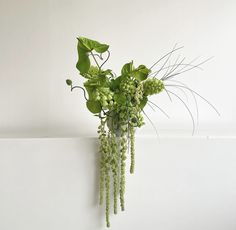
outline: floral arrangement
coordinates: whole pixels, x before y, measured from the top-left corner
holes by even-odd
[[[133,61],[127,63],[122,67],[121,72],[118,77],[111,69],[104,69],[104,66],[110,57],[109,45],[105,44],[83,37],[79,37],[77,49],[78,51],[78,61],[76,67],[79,71],[80,75],[85,78],[84,87],[78,86],[74,86],[71,80],[67,78],[66,82],[70,87],[71,91],[76,88],[82,89],[85,97],[88,110],[100,119],[100,124],[98,130],[100,145],[99,151],[101,155],[100,160],[100,205],[105,199],[106,219],[106,226],[110,227],[110,200],[111,192],[113,192],[113,211],[116,215],[118,211],[118,199],[120,202],[121,211],[125,211],[125,177],[127,152],[130,152],[130,173],[134,173],[135,163],[135,129],[144,125],[144,119],[143,114],[151,122],[144,110],[145,105],[154,106],[167,115],[161,108],[149,99],[152,95],[158,94],[164,91],[172,101],[172,96],[181,101],[190,115],[193,125],[193,133],[195,128],[195,122],[193,114],[187,105],[181,97],[169,88],[176,87],[182,91],[187,90],[192,94],[198,111],[196,96],[200,97],[218,113],[215,107],[208,101],[199,94],[181,82],[173,80],[173,78],[194,68],[198,68],[209,59],[197,64],[189,63],[184,63],[185,58],[181,59],[177,58],[173,64],[170,63],[172,54],[183,47],[176,48],[176,46],[168,53],[155,62],[151,67],[140,65],[135,67]],[[163,63],[156,71],[152,70],[160,63]],[[106,52],[106,58],[103,57]],[[158,79],[159,75],[163,75]]]

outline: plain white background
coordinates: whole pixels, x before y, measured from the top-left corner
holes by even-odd
[[[186,57],[186,62],[200,56],[199,62],[209,57],[214,56],[212,60],[203,66],[204,71],[194,70],[184,74],[179,78],[213,103],[221,113],[220,118],[204,103],[199,99],[200,121],[199,130],[208,130],[207,134],[235,133],[236,121],[235,90],[235,65],[236,37],[235,16],[236,4],[234,0],[182,0],[162,1],[158,0],[136,1],[113,1],[109,0],[91,1],[69,0],[24,0],[20,1],[6,0],[0,0],[0,26],[1,30],[0,57],[0,67],[1,71],[0,80],[0,136],[4,137],[81,136],[94,136],[98,120],[88,112],[81,91],[70,93],[69,89],[65,84],[65,78],[71,78],[81,86],[83,81],[75,67],[77,59],[76,36],[85,36],[106,43],[110,44],[111,58],[105,67],[113,69],[118,75],[123,64],[133,59],[136,65],[143,64],[150,66],[159,58],[171,49],[175,43],[186,46],[178,53]],[[170,114],[171,119],[167,119],[159,112],[154,113],[151,109],[147,108],[150,118],[159,130],[190,130],[191,135],[191,120],[185,108],[176,100],[170,104],[168,97],[164,93],[152,99]],[[147,120],[147,126],[142,128],[142,134],[156,134]]]
[[[168,112],[172,119],[167,119],[158,111],[154,112],[148,107],[146,111],[157,128],[161,137],[157,139],[156,134],[149,122],[137,132],[138,138],[136,143],[137,157],[136,175],[127,175],[126,212],[111,218],[113,229],[212,230],[235,230],[236,164],[235,151],[236,147],[235,134],[236,130],[235,79],[236,2],[232,0],[164,0],[128,1],[100,0],[95,1],[67,0],[0,0],[0,138],[0,230],[63,229],[104,229],[103,209],[97,207],[97,178],[98,142],[94,138],[99,120],[87,111],[82,93],[78,91],[71,93],[64,80],[70,78],[82,86],[83,81],[75,67],[77,59],[76,36],[84,36],[110,44],[111,58],[105,67],[113,69],[118,75],[123,64],[132,60],[136,65],[143,64],[150,66],[177,43],[185,48],[178,53],[186,57],[186,62],[200,56],[200,61],[212,56],[215,57],[203,66],[205,71],[194,70],[183,75],[178,79],[186,83],[214,104],[222,114],[219,118],[203,101],[198,100],[200,114],[198,128],[194,137],[191,137],[191,119],[182,104],[175,100],[171,103],[164,93],[151,99]],[[188,101],[179,90],[180,94],[196,115],[190,94]]]

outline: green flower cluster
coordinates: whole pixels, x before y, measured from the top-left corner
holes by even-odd
[[[112,107],[114,102],[113,99],[113,95],[114,93],[109,89],[111,88],[99,87],[101,88],[97,88],[94,93],[94,97],[95,101],[99,101],[100,102],[102,107],[106,109]]]
[[[164,88],[164,85],[162,81],[158,79],[154,78],[150,79],[148,79],[144,82],[143,86],[144,90],[144,94],[147,96],[157,94],[161,92]]]
[[[130,127],[140,127],[144,125],[145,123],[144,124],[144,119],[140,111],[137,113],[135,113],[135,108],[133,113],[131,113],[129,124],[130,124]]]
[[[123,78],[120,83],[120,87],[119,87],[121,92],[122,92],[126,95],[134,95],[136,90],[136,86],[135,81],[134,81],[129,77],[125,77],[127,78]]]
[[[86,90],[79,86],[72,86],[72,81],[67,79],[67,84],[73,89],[77,87],[82,88],[87,101],[86,104],[89,111],[100,118],[100,123],[98,130],[100,145],[99,151],[101,155],[100,162],[100,205],[105,201],[106,219],[107,228],[111,225],[109,217],[110,211],[110,194],[113,190],[113,209],[115,214],[117,213],[118,197],[120,201],[121,211],[125,210],[125,179],[127,151],[130,147],[130,173],[134,173],[135,153],[135,129],[144,125],[144,121],[142,112],[148,101],[148,96],[160,93],[164,88],[163,81],[150,77],[151,70],[142,64],[135,68],[132,62],[127,63],[122,67],[120,76],[115,77],[110,69],[101,69],[107,60],[100,64],[98,58],[102,60],[102,54],[106,52],[110,55],[108,50],[109,46],[90,39],[80,37],[78,40],[78,54],[79,58],[76,66],[80,73],[87,80],[83,83]],[[91,59],[94,61],[97,66],[91,65]]]
[[[134,98],[135,101],[137,105],[140,105],[142,100],[144,97],[144,86],[143,88],[144,84],[143,83],[141,84],[139,84],[136,89],[135,91]]]

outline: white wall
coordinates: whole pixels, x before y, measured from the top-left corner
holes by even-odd
[[[235,214],[236,210],[236,159],[235,150],[236,144],[235,139],[209,138],[161,138],[158,143],[155,138],[138,138],[136,145],[137,149],[136,156],[136,170],[134,176],[127,173],[126,196],[126,211],[111,217],[112,230],[124,229],[122,230],[135,229],[139,230],[148,229],[177,230],[235,230],[236,226]],[[63,230],[67,229],[74,230],[96,230],[105,229],[104,210],[98,206],[98,164],[97,143],[96,139],[83,138],[53,139],[39,139],[0,139],[0,230]]]
[[[76,46],[76,37],[80,35],[96,39],[111,45],[111,59],[106,67],[112,68],[119,73],[120,68],[124,63],[133,59],[137,65],[141,63],[149,66],[157,59],[171,49],[176,42],[186,47],[181,52],[189,61],[193,58],[199,56],[203,58],[214,56],[213,60],[204,65],[205,71],[194,71],[182,76],[181,79],[197,90],[214,104],[222,114],[220,118],[205,104],[200,102],[200,123],[199,130],[208,129],[207,133],[235,133],[236,121],[236,107],[234,101],[236,95],[234,90],[235,80],[234,68],[235,64],[236,36],[235,27],[236,13],[236,2],[232,0],[202,0],[196,1],[190,0],[158,1],[154,0],[140,1],[115,1],[108,0],[92,1],[70,0],[20,0],[0,0],[0,31],[1,35],[0,52],[0,136],[4,137],[41,136],[88,136],[95,135],[97,120],[86,109],[82,93],[78,91],[71,94],[65,84],[65,79],[70,77],[82,84],[82,80],[78,75],[75,65],[77,59]],[[154,113],[148,108],[152,120],[159,129],[187,129],[191,135],[191,121],[183,106],[176,102],[171,104],[163,93],[158,98],[154,98],[159,105],[168,110],[172,119],[168,120],[159,112]],[[143,133],[154,135],[152,128],[149,123],[146,127],[142,128]]]

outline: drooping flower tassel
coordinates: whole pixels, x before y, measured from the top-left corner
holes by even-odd
[[[100,142],[100,146],[99,150],[100,154],[100,180],[99,187],[100,191],[99,192],[99,202],[101,206],[103,204],[104,196],[105,172],[105,162],[106,144],[105,145],[106,140],[105,123],[106,122],[101,119],[101,122],[98,128],[99,138]]]
[[[125,126],[123,126],[121,132],[121,147],[120,152],[121,156],[120,165],[121,163],[120,170],[120,200],[121,210],[124,211],[125,209],[125,203],[124,199],[125,189],[125,168],[126,164],[125,159],[126,161],[127,142],[127,127]]]
[[[110,167],[111,159],[110,155],[111,149],[109,143],[109,134],[106,133],[105,128],[106,120],[101,119],[101,123],[98,129],[99,136],[100,142],[100,151],[101,155],[100,162],[100,204],[104,203],[103,202],[104,197],[104,189],[105,191],[105,197],[106,215],[106,226],[110,228],[110,218],[109,220],[110,214]]]
[[[116,137],[113,131],[111,134],[111,139],[112,157],[112,163],[111,168],[112,166],[113,180],[113,194],[114,204],[113,209],[114,207],[114,214],[117,214],[117,209],[118,195],[119,175],[119,171],[118,173],[119,168],[119,164],[118,166],[119,161],[118,148],[117,149]]]
[[[131,147],[130,145],[131,159],[130,172],[131,174],[134,173],[135,159],[135,145],[134,147],[135,141],[135,131],[134,127],[131,126],[130,129],[130,143]]]
[[[106,150],[105,154],[105,180],[106,198],[106,226],[109,227],[110,227],[110,178],[111,154],[110,137],[110,131],[109,134],[106,136],[105,141]]]
[[[110,217],[109,219],[110,215],[110,180],[109,169],[109,165],[106,165],[105,178],[106,195],[106,226],[109,227],[110,227]]]

